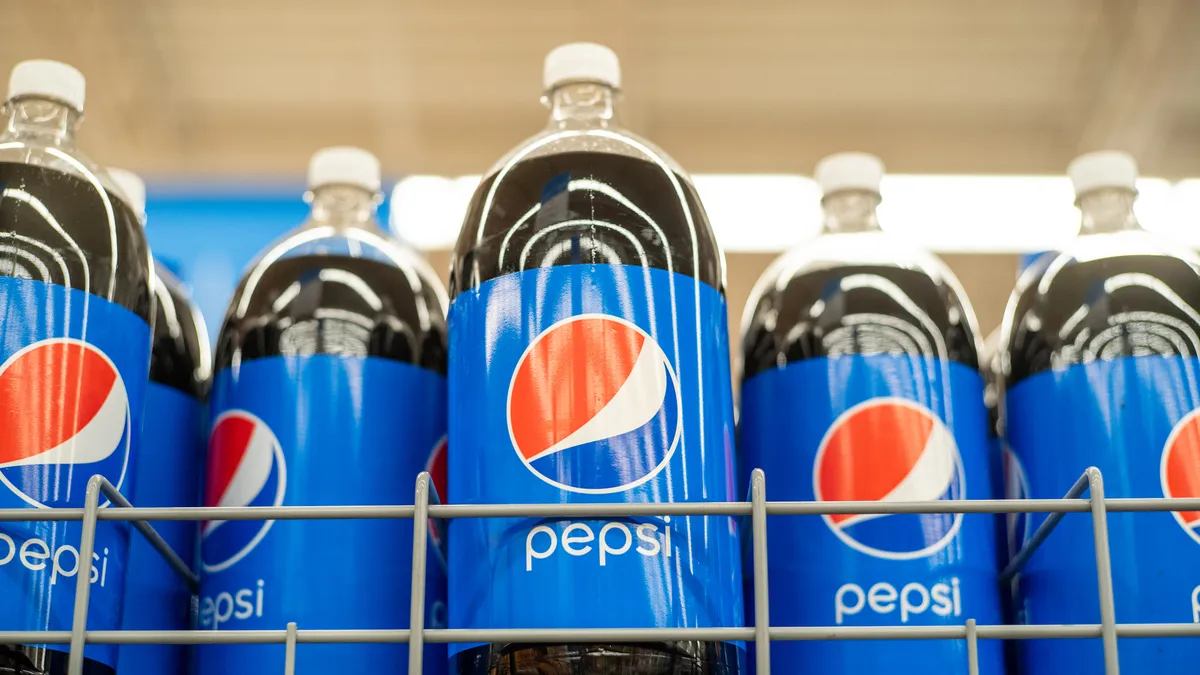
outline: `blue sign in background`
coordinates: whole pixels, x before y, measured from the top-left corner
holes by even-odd
[[[941,550],[913,559],[887,559],[854,549],[835,534],[823,517],[774,516],[768,519],[771,624],[780,626],[959,625],[974,617],[980,624],[1001,622],[997,581],[995,519],[989,514],[966,514],[956,535]],[[921,357],[880,355],[809,359],[757,374],[743,384],[740,435],[743,475],[761,467],[767,475],[768,500],[814,500],[814,464],[823,439],[842,414],[867,401],[890,397],[915,402],[939,417],[953,435],[961,459],[966,499],[991,497],[982,378],[976,371],[959,363]],[[965,672],[967,655],[963,640],[947,641],[890,641],[867,644],[841,641],[784,642],[772,644],[772,664],[782,673],[816,672],[831,673],[889,672],[898,673]],[[924,531],[926,543],[937,543],[952,515],[898,515],[870,519],[854,527],[901,550],[912,549],[911,532]],[[1001,643],[983,640],[979,645],[980,673],[1003,673]],[[952,602],[935,611],[934,589],[939,583]],[[926,605],[922,611],[902,612],[906,588],[912,606]],[[747,573],[747,602],[752,604],[752,577]],[[921,591],[914,583],[930,595],[929,603],[921,603]],[[863,594],[858,597],[847,584],[854,584]],[[953,603],[955,585],[961,602]]]
[[[1102,470],[1107,498],[1163,496],[1162,461],[1165,444],[1175,425],[1200,405],[1200,361],[1190,357],[1139,356],[1087,363],[1031,376],[1012,387],[1007,396],[1007,435],[1011,448],[1023,464],[1031,498],[1060,498],[1090,465]],[[1200,618],[1196,592],[1200,587],[1200,543],[1192,539],[1171,513],[1109,513],[1107,517],[1116,614],[1118,623],[1192,623]],[[1087,514],[1067,514],[1054,532],[1040,547],[1019,577],[1019,620],[1037,624],[1098,623],[1100,619],[1091,521]],[[1200,640],[1172,638],[1120,639],[1121,670],[1125,673],[1181,674],[1193,672],[1200,661]],[[1024,671],[1030,675],[1103,671],[1100,640],[1038,640],[1021,642]],[[1035,514],[1024,535],[1029,536],[1045,514]]]
[[[719,292],[691,277],[662,270],[620,265],[566,265],[505,275],[459,294],[450,309],[450,494],[455,503],[665,502],[734,500],[733,431],[725,303]],[[601,520],[457,519],[450,525],[450,615],[452,628],[714,627],[742,625],[741,571],[737,523],[730,517],[675,517]],[[545,481],[519,458],[510,438],[507,401],[513,376],[526,349],[544,331],[562,320],[581,315],[603,315],[634,324],[655,341],[679,380],[668,384],[668,397],[679,391],[682,435],[675,453],[661,471],[640,485],[604,494],[569,493]],[[640,440],[620,441],[616,437],[596,443],[595,454],[609,441],[608,475],[628,475],[653,453]],[[600,467],[602,462],[569,451],[561,459]],[[556,367],[578,366],[577,354],[566,354]],[[564,466],[558,476],[574,476],[573,468]],[[471,645],[454,645],[453,654]],[[605,354],[591,354],[602,364]]]

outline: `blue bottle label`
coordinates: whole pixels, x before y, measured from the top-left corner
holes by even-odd
[[[204,407],[199,400],[172,387],[152,382],[147,387],[142,435],[143,453],[134,483],[139,507],[198,506],[204,466]],[[122,628],[133,630],[186,630],[192,627],[193,596],[186,583],[142,535],[133,533],[130,542]],[[121,645],[118,649],[121,675],[182,673],[187,661],[188,648],[184,645]],[[185,563],[194,564],[198,524],[190,521],[157,521],[152,525]]]
[[[223,370],[214,379],[205,504],[211,506],[324,505],[412,505],[417,473],[444,461],[446,380],[432,371],[385,359],[319,355],[260,358]],[[210,521],[201,525],[201,591],[198,622],[203,629],[283,629],[289,621],[307,629],[395,629],[408,627],[413,533],[411,520],[289,520],[285,521]],[[301,645],[297,655],[298,673],[367,672],[385,664],[407,664],[406,644],[372,645]],[[283,667],[283,645],[218,645],[197,648],[198,673],[269,673]],[[427,563],[426,626],[439,628],[445,624],[445,570],[434,545]],[[446,666],[445,646],[426,645],[427,673]]]
[[[1198,497],[1200,489],[1200,361],[1191,357],[1138,356],[1086,363],[1034,375],[1013,386],[1007,396],[1008,439],[1012,448],[1007,471],[1011,496],[1059,499],[1090,465],[1098,467],[1104,476],[1106,497]],[[1123,623],[1200,623],[1200,512],[1109,513],[1107,519],[1117,621]],[[1068,514],[1028,563],[1018,580],[1018,619],[1030,623],[1098,623],[1100,618],[1092,530],[1089,514]],[[1200,657],[1200,642],[1190,638],[1120,639],[1121,672],[1167,674],[1190,672]],[[1021,644],[1025,672],[1035,675],[1073,669],[1083,672],[1102,672],[1102,653],[1097,640],[1038,640]],[[1013,518],[1010,536],[1017,545],[1026,542],[1045,515],[1035,514]]]
[[[982,379],[976,371],[959,363],[915,356],[853,355],[810,359],[755,375],[743,384],[740,435],[744,475],[759,467],[766,473],[768,500],[855,501],[894,502],[991,497]],[[982,623],[1000,622],[994,518],[985,514],[841,514],[818,517],[770,517],[768,524],[771,625],[826,626],[961,625],[970,617]],[[787,642],[771,645],[775,664],[807,664],[822,672],[965,672],[966,655],[963,641],[890,641],[864,645],[836,642]],[[1003,672],[1000,643],[980,642],[981,673]]]
[[[457,296],[450,310],[450,492],[455,503],[587,503],[727,501],[736,499],[725,302],[719,292],[691,277],[662,270],[620,265],[572,265],[532,270],[496,278]],[[738,524],[730,517],[664,516],[617,519],[457,519],[450,524],[450,622],[452,628],[714,627],[743,625]],[[453,645],[452,654],[472,645]]]
[[[0,277],[0,425],[6,437],[0,448],[0,508],[83,508],[88,479],[99,473],[128,496],[134,474],[150,355],[150,329],[146,322],[128,309],[81,291],[32,280]],[[0,630],[70,630],[77,574],[89,574],[91,582],[88,629],[109,630],[119,628],[130,526],[112,521],[99,521],[92,560],[80,560],[81,522],[0,523]],[[115,645],[89,645],[85,656],[110,666],[116,666]],[[66,651],[61,644],[48,647]]]

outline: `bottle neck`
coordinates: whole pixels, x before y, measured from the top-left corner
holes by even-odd
[[[1142,229],[1133,210],[1137,192],[1124,188],[1101,188],[1083,194],[1077,202],[1082,216],[1080,235],[1103,234],[1127,231],[1134,231]]]
[[[825,195],[822,200],[823,220],[823,233],[834,233],[838,234],[881,231],[877,214],[877,208],[881,201],[880,195],[870,190],[853,190],[842,190]]]
[[[352,227],[379,226],[376,222],[377,196],[375,192],[361,187],[348,185],[325,185],[312,191],[310,221],[313,226]]]
[[[553,129],[603,128],[619,126],[615,103],[616,97],[614,88],[604,84],[589,82],[576,82],[564,84],[553,89],[547,98],[551,111],[549,127]]]
[[[5,127],[0,136],[0,140],[8,141],[21,140],[26,141],[35,139],[44,145],[57,146],[74,146],[76,131],[83,115],[71,106],[54,100],[30,97],[25,97],[7,102],[4,107]]]

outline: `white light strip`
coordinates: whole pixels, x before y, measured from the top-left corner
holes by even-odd
[[[1060,247],[1078,231],[1079,219],[1068,178],[1053,176],[889,175],[884,180],[880,217],[883,227],[938,252],[1013,253],[1042,251]],[[720,245],[728,252],[774,252],[786,250],[818,232],[820,224],[819,190],[812,179],[797,175],[746,174],[742,175],[694,175],[694,180]],[[391,206],[396,233],[422,250],[452,249],[479,176],[452,178],[418,175],[404,178],[396,188]],[[1137,207],[1140,220],[1148,229],[1200,248],[1200,178],[1173,183],[1161,179],[1141,179]]]

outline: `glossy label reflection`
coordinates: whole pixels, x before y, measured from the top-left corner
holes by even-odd
[[[1028,376],[1008,392],[1008,439],[1022,468],[1029,498],[1059,498],[1088,466],[1096,466],[1105,474],[1106,497],[1196,497],[1200,492],[1200,435],[1196,410],[1200,405],[1200,360],[1189,356],[1136,356],[1081,364]],[[1200,552],[1195,533],[1196,513],[1108,513],[1109,544],[1117,618],[1122,623],[1200,622]],[[1083,516],[1067,516],[1029,562],[1019,580],[1018,618],[1029,623],[1097,623],[1099,616],[1091,523]],[[1122,673],[1191,673],[1200,654],[1198,641],[1158,638],[1120,641]],[[1067,663],[1083,672],[1101,672],[1103,663],[1098,640],[1045,640],[1022,645],[1025,671],[1034,675],[1062,672]],[[1036,513],[1011,536],[1025,538],[1046,516]]]
[[[205,502],[209,506],[412,505],[416,475],[434,462],[445,433],[445,380],[439,373],[384,358],[323,355],[295,357],[274,356],[254,359],[216,373],[211,397],[214,420],[210,435]],[[210,630],[269,629],[292,622],[318,629],[395,629],[408,627],[412,546],[412,520],[211,521],[201,524],[201,579],[198,628]],[[407,662],[408,646],[403,644],[339,645],[307,645],[297,663],[297,673],[362,672]],[[283,651],[277,645],[206,645],[196,649],[197,672],[257,675],[283,668]],[[436,547],[431,545],[427,562],[427,627],[445,626],[445,571]],[[426,672],[437,673],[445,663],[445,646],[426,644]]]
[[[978,372],[960,363],[915,355],[876,354],[810,358],[756,374],[743,384],[740,446],[743,476],[755,468],[766,470],[769,500],[865,501],[896,502],[990,497],[983,384]],[[984,514],[843,514],[820,517],[773,517],[768,519],[771,624],[777,625],[822,626],[959,625],[971,617],[982,623],[1000,622],[993,516]],[[829,673],[889,672],[918,673],[963,671],[967,659],[962,641],[875,642],[867,649],[849,642],[788,642],[772,644],[773,663],[784,673],[797,672],[798,663]],[[981,673],[1001,673],[1000,643],[984,641],[980,645]]]
[[[129,310],[78,290],[31,280],[0,277],[0,305],[11,319],[0,326],[0,429],[5,434],[0,449],[0,508],[82,508],[88,481],[99,473],[129,496],[136,456],[149,363],[150,333],[147,323]],[[81,522],[41,522],[0,524],[0,626],[3,630],[70,630],[77,574],[89,574],[92,584],[88,628],[103,630],[118,629],[130,528],[125,523],[99,522],[93,560],[79,559]],[[110,665],[116,664],[116,645],[92,645],[87,648],[88,657]]]
[[[455,503],[663,502],[735,500],[731,406],[724,300],[718,292],[695,278],[658,269],[616,265],[564,265],[502,276],[458,295],[451,309],[449,486]],[[737,526],[731,517],[663,517],[609,520],[457,519],[450,528],[451,628],[735,626],[743,621]]]

